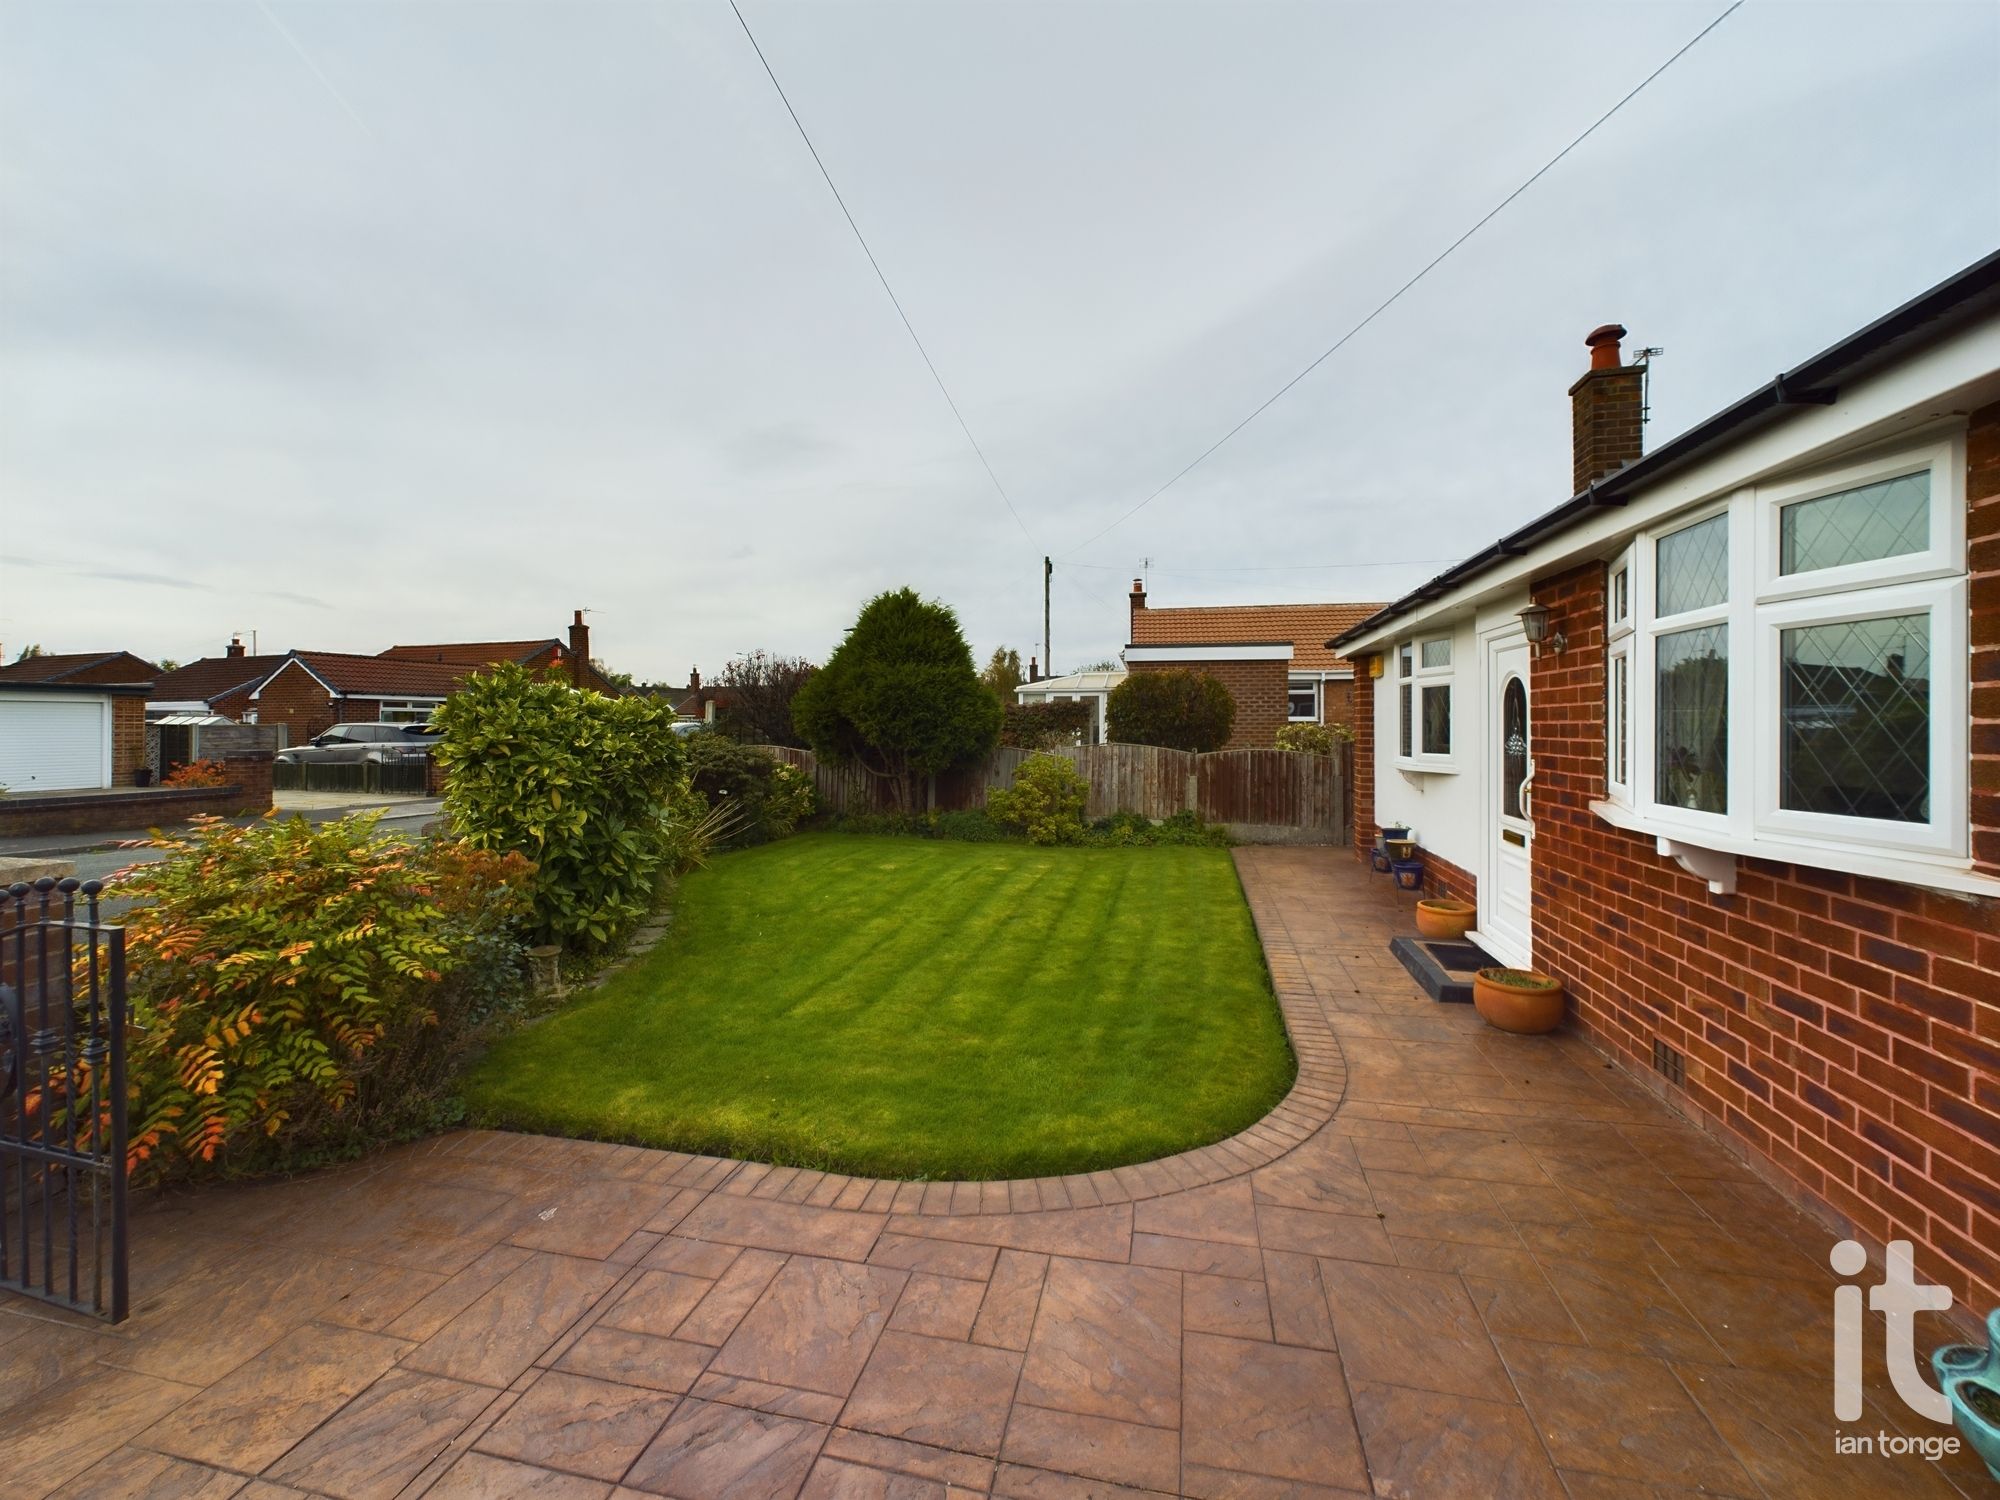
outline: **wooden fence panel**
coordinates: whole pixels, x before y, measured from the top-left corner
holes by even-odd
[[[1086,817],[1095,820],[1124,810],[1158,820],[1192,809],[1206,822],[1226,823],[1252,838],[1284,832],[1305,840],[1339,842],[1348,836],[1346,760],[1273,749],[1227,751],[1201,755],[1155,746],[1109,744],[1050,751],[1071,761],[1089,786]],[[891,783],[860,768],[823,766],[809,750],[765,746],[766,753],[813,776],[823,810],[848,815],[892,810],[894,802]],[[992,789],[1008,787],[1031,752],[1002,746],[980,762],[936,778],[927,797],[918,798],[940,812],[979,809]]]

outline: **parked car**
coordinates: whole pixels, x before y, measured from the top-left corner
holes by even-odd
[[[419,759],[427,757],[439,731],[425,723],[355,723],[338,723],[305,745],[280,751],[275,758],[279,764],[344,764]]]
[[[682,718],[673,722],[670,727],[671,732],[678,736],[685,736],[700,732],[713,727],[704,720],[700,719]]]

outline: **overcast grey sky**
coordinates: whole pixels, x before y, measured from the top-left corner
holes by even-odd
[[[589,605],[597,651],[616,668],[672,680],[757,646],[823,659],[867,595],[907,583],[956,606],[977,652],[1039,645],[1041,554],[1064,558],[1253,408],[1716,15],[1726,2],[1538,5],[742,3],[745,14],[1028,528],[1009,518],[942,402],[724,0],[1,4],[0,8],[0,643],[194,658],[255,627],[262,647],[373,651],[399,640],[543,637]],[[1125,642],[1125,589],[1147,555],[1155,604],[1389,598],[1567,495],[1567,385],[1584,366],[1583,334],[1610,319],[1665,350],[1653,386],[1656,443],[2000,244],[2000,5],[1752,0],[1391,310],[1189,477],[1056,569],[1055,664],[1111,655]]]

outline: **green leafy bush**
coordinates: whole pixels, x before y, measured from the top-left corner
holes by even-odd
[[[190,831],[151,841],[165,856],[122,877],[115,890],[138,903],[125,920],[133,1033],[127,1059],[131,1168],[139,1181],[290,1170],[436,1127],[449,1118],[452,1079],[477,1027],[519,985],[520,949],[515,924],[525,912],[533,867],[518,855],[490,853],[454,840],[411,845],[377,833],[373,814],[322,823],[269,819],[244,827],[204,818]]]
[[[1229,740],[1237,708],[1226,686],[1214,675],[1183,668],[1134,672],[1113,688],[1107,699],[1107,737],[1114,742],[1155,745],[1201,753],[1217,750]]]
[[[442,731],[432,753],[446,772],[445,809],[454,832],[479,849],[520,852],[537,866],[531,893],[531,922],[536,935],[550,941],[603,945],[647,910],[662,877],[670,871],[668,822],[675,792],[685,785],[684,748],[669,728],[675,716],[666,702],[642,696],[608,697],[509,667],[469,678],[437,711],[433,721]]]
[[[1069,759],[1060,756],[1039,754],[1029,757],[1016,772],[1011,788],[996,788],[987,794],[987,813],[997,823],[1023,832],[1032,843],[1048,845],[1081,842],[1084,832],[1084,814],[1089,786]]]
[[[1331,755],[1334,743],[1333,736],[1325,726],[1315,723],[1297,723],[1280,726],[1275,735],[1275,748],[1288,751],[1325,755]]]
[[[1001,704],[979,677],[955,614],[945,605],[923,600],[911,589],[881,594],[867,604],[823,669],[808,678],[792,701],[793,723],[821,759],[835,765],[858,764],[892,782],[901,809],[915,808],[918,780],[974,759],[995,745],[1001,722]]]
[[[1091,704],[1078,700],[1058,700],[1046,702],[1008,704],[1004,709],[1000,743],[1005,746],[1038,751],[1079,743],[1091,723]]]
[[[815,810],[816,796],[811,779],[802,771],[779,762],[764,750],[744,745],[710,730],[688,735],[684,741],[690,785],[710,807],[734,809],[732,841],[746,846],[787,836]]]
[[[1016,833],[996,822],[985,810],[945,812],[934,816],[929,835],[941,840],[982,843],[1007,842],[1019,837]]]

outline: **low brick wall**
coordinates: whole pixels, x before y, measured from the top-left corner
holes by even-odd
[[[228,815],[265,812],[272,806],[272,755],[271,751],[233,753],[224,759],[231,781],[222,787],[167,788],[157,787],[142,790],[80,791],[0,797],[0,838],[113,832],[183,823],[198,815]]]

